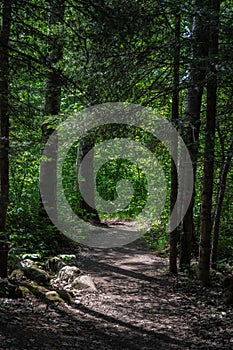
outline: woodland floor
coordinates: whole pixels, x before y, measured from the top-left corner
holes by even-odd
[[[48,307],[37,299],[15,300],[0,299],[0,349],[30,349],[35,350],[70,349],[95,349],[99,350],[110,349],[134,350],[159,349],[163,350],[176,349],[233,349],[233,316],[232,307],[222,305],[222,290],[220,286],[216,285],[210,289],[201,288],[196,281],[191,281],[184,275],[180,275],[176,278],[172,277],[167,270],[168,260],[153,253],[139,240],[125,247],[110,249],[90,249],[77,254],[77,259],[73,262],[84,271],[91,275],[99,292],[81,291],[80,296],[69,305],[53,305]]]

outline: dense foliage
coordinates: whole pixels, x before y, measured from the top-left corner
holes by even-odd
[[[11,34],[9,40],[9,68],[10,158],[10,203],[8,208],[7,231],[10,243],[10,256],[27,253],[50,254],[50,250],[58,245],[60,236],[56,236],[56,230],[47,219],[40,215],[39,170],[43,145],[43,125],[53,130],[72,113],[80,111],[91,105],[116,101],[131,102],[154,108],[162,117],[171,120],[172,114],[175,31],[176,17],[180,15],[179,118],[178,129],[181,134],[185,128],[186,93],[190,83],[188,78],[190,66],[200,68],[199,57],[193,57],[193,23],[199,15],[193,1],[168,1],[134,0],[129,2],[124,0],[72,1],[58,1],[57,20],[52,24],[48,21],[52,15],[51,9],[54,1],[12,1]],[[231,1],[221,1],[217,65],[218,79],[216,124],[214,154],[214,179],[212,213],[213,219],[217,203],[218,194],[222,185],[221,176],[232,139],[233,124],[232,119],[233,106],[232,102],[233,20],[233,9]],[[144,206],[147,198],[147,183],[143,170],[126,160],[113,160],[102,167],[97,178],[97,189],[105,200],[111,201],[117,198],[117,183],[123,179],[130,180],[134,191],[133,198],[125,209],[107,217],[100,213],[102,219],[117,217],[124,219],[134,219]],[[166,176],[167,188],[167,198],[160,221],[156,221],[145,238],[153,248],[161,250],[168,244],[169,238],[165,229],[169,217],[170,171],[170,154],[146,132],[131,130],[131,138],[142,143],[154,152]],[[218,263],[221,268],[226,261],[232,268],[233,264],[232,252],[233,248],[232,230],[233,226],[233,168],[229,165],[221,213]],[[200,118],[200,134],[196,168],[196,191],[193,214],[195,229],[193,254],[197,254],[200,229],[201,194],[203,185],[205,129],[205,115],[207,103],[207,85],[210,72],[205,75]],[[63,171],[63,181],[66,196],[74,211],[79,213],[80,209],[77,205],[79,193],[76,187],[76,174],[77,143],[72,148],[67,156]],[[46,80],[49,72],[56,74],[61,91],[60,104],[60,112],[56,115],[46,115],[45,108]],[[95,139],[90,142],[98,143],[111,137],[111,130],[104,133],[100,130]],[[62,54],[58,60],[48,59],[56,50],[53,45],[62,46]],[[207,56],[203,65],[208,66],[213,57]],[[64,13],[59,16],[59,6],[65,6]]]

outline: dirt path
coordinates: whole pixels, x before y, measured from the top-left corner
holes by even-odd
[[[99,292],[82,291],[78,297],[72,304],[63,306],[53,306],[46,309],[44,304],[37,301],[10,301],[0,300],[0,349],[70,349],[96,349],[101,350],[115,349],[150,350],[159,349],[163,350],[176,349],[231,349],[233,344],[233,326],[232,308],[217,306],[220,291],[200,289],[197,284],[190,284],[185,277],[173,278],[167,273],[167,259],[156,256],[142,242],[137,242],[124,247],[106,250],[94,249],[77,256],[75,263],[81,268],[92,276]]]

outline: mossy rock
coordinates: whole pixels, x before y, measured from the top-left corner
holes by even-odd
[[[64,300],[59,296],[58,292],[54,291],[49,291],[45,293],[45,299],[50,302],[53,302],[64,303]]]
[[[49,289],[43,286],[41,286],[36,283],[32,281],[27,283],[23,286],[25,287],[34,295],[39,298],[44,298],[45,294],[50,291]]]
[[[23,268],[22,270],[25,275],[28,279],[32,280],[38,283],[38,284],[47,285],[49,284],[51,277],[48,273],[47,271],[41,269],[35,265],[32,265],[34,266]]]
[[[23,275],[27,276],[25,277],[36,282],[43,285],[48,285],[50,281],[51,277],[48,272],[39,267],[33,260],[29,259],[25,259],[21,261],[16,265],[16,269],[12,272],[11,277],[22,277],[22,274],[18,271],[22,271]]]
[[[11,278],[14,279],[22,279],[24,276],[25,278],[25,276],[24,272],[20,269],[17,269],[13,270],[9,277],[11,280]]]
[[[21,285],[20,287],[19,285],[19,289],[22,293],[22,295],[25,299],[25,297],[30,296],[33,294],[27,287]]]

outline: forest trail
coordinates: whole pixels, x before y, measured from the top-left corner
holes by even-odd
[[[113,349],[132,350],[207,349],[232,349],[233,335],[232,327],[233,321],[231,308],[217,308],[213,314],[213,299],[219,297],[210,290],[199,290],[197,285],[186,285],[185,289],[182,277],[174,278],[167,271],[168,262],[166,258],[162,258],[151,252],[143,242],[138,240],[126,246],[110,249],[91,249],[78,254],[75,263],[84,271],[91,275],[96,285],[98,292],[82,291],[76,300],[68,305],[55,305],[46,309],[37,301],[17,301],[5,302],[3,309],[0,308],[1,315],[0,322],[0,349],[50,349],[67,349],[104,350]]]

